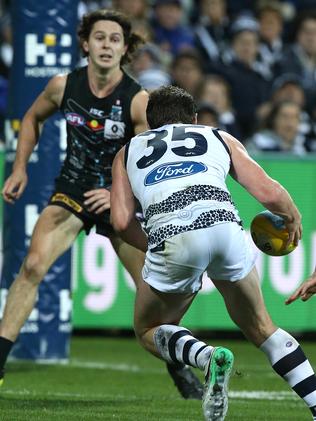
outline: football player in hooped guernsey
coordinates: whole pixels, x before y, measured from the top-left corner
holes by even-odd
[[[208,345],[194,337],[190,331],[178,325],[201,287],[202,274],[206,271],[223,297],[229,314],[250,341],[266,354],[273,368],[305,402],[311,411],[311,418],[316,419],[316,376],[298,341],[287,332],[275,325],[268,314],[261,291],[252,248],[242,227],[238,214],[224,180],[229,173],[252,195],[270,211],[283,217],[289,233],[289,241],[297,244],[301,237],[301,216],[289,194],[276,180],[271,179],[259,165],[250,158],[242,144],[231,135],[208,126],[196,125],[195,105],[192,96],[182,89],[170,86],[158,89],[150,94],[147,109],[147,119],[150,130],[136,136],[118,153],[114,161],[112,175],[111,216],[114,227],[127,242],[137,237],[138,247],[147,252],[143,272],[143,281],[138,284],[135,306],[135,332],[140,342],[149,352],[169,362],[185,363],[202,370],[205,375],[205,386],[203,398],[203,410],[206,421],[224,421],[228,406],[228,396],[227,387],[233,363],[233,353],[226,348]],[[136,196],[144,211],[146,235],[134,215]]]
[[[117,12],[103,9],[95,11],[83,17],[78,33],[83,53],[88,59],[88,66],[75,70],[67,75],[58,75],[52,78],[46,87],[27,112],[22,122],[13,172],[5,182],[2,192],[4,200],[12,204],[21,196],[27,183],[26,165],[37,142],[40,124],[60,108],[67,122],[67,155],[55,185],[55,191],[51,197],[48,205],[42,212],[34,229],[30,247],[17,277],[10,288],[0,328],[0,386],[3,380],[4,365],[13,343],[34,306],[39,284],[55,260],[70,247],[81,230],[89,231],[94,224],[98,233],[108,237],[120,259],[133,278],[136,285],[141,281],[141,270],[145,256],[141,251],[123,242],[113,230],[109,221],[111,174],[112,162],[116,153],[131,137],[147,129],[146,110],[148,95],[137,83],[124,72],[122,65],[128,62],[142,39],[131,31],[131,24],[125,16]],[[167,367],[181,393],[186,398],[201,398],[201,384],[186,365],[178,366],[172,364]]]

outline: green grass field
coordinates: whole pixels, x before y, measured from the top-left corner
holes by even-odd
[[[4,385],[0,392],[0,421],[19,421],[54,420],[58,421],[85,420],[172,421],[176,420],[191,421],[203,420],[200,402],[182,400],[165,370],[164,363],[146,353],[133,339],[91,338],[82,338],[74,337],[72,341],[70,362],[66,365],[42,365],[31,363],[13,362],[8,364]],[[310,412],[289,388],[285,382],[273,373],[264,355],[246,342],[238,341],[216,341],[216,345],[223,345],[230,348],[235,354],[235,370],[230,383],[230,403],[227,421],[261,421],[265,420],[278,421],[285,420],[305,421],[311,420]],[[303,343],[304,350],[316,368],[316,343]]]

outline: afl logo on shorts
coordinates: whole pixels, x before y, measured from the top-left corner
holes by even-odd
[[[147,186],[155,184],[167,180],[184,177],[190,176],[207,170],[207,167],[202,163],[191,161],[182,162],[170,163],[164,164],[157,167],[151,171],[149,173],[146,177],[144,183]]]
[[[65,116],[66,119],[69,124],[75,126],[81,126],[85,124],[86,122],[86,120],[80,115],[76,113],[67,113]]]

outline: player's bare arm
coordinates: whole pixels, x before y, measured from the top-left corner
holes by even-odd
[[[289,236],[288,243],[294,242],[296,246],[302,235],[301,215],[288,192],[280,183],[268,176],[261,166],[250,157],[245,148],[236,138],[225,132],[221,132],[221,135],[227,144],[231,152],[232,167],[230,173],[236,181],[240,184],[265,207],[272,212],[281,216],[285,219],[286,225],[289,231]]]
[[[124,164],[124,159],[125,147],[123,147],[116,156],[113,163],[112,172],[111,206],[111,222],[114,228],[119,234],[122,239],[129,244],[145,252],[147,251],[147,238],[139,222],[135,217],[135,200]]]
[[[142,90],[142,91],[138,92],[134,97],[131,104],[131,115],[134,126],[134,130],[135,134],[138,134],[147,130],[148,130],[148,126],[146,116],[146,110],[148,99],[148,94],[146,91]]]
[[[31,154],[38,140],[40,132],[40,127],[43,122],[58,109],[61,102],[65,86],[67,76],[63,75],[58,75],[51,79],[44,90],[33,103],[26,113],[22,121],[19,135],[15,161],[13,165],[13,171],[6,181],[3,188],[2,192],[4,200],[12,204],[22,195],[27,183],[27,178],[26,167]]]
[[[302,301],[306,301],[310,299],[315,293],[316,295],[316,267],[312,275],[298,287],[296,291],[285,301],[285,304],[290,304],[296,300],[300,298]]]

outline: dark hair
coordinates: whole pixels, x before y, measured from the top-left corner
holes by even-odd
[[[300,109],[300,106],[295,102],[287,100],[282,100],[284,101],[279,101],[274,104],[271,109],[266,118],[264,122],[263,127],[267,129],[274,130],[275,124],[275,122],[282,108],[288,105],[293,105]]]
[[[210,103],[206,102],[202,102],[197,104],[197,114],[199,115],[205,113],[213,115],[216,120],[218,121],[219,117],[219,114],[215,107]]]
[[[147,120],[150,128],[153,129],[157,128],[166,124],[180,123],[187,124],[192,124],[196,113],[196,105],[192,96],[188,92],[181,88],[169,85],[156,89],[150,93],[146,112],[147,116]]]
[[[198,85],[195,93],[195,97],[199,100],[201,98],[206,86],[209,82],[222,85],[226,91],[228,99],[229,105],[231,102],[231,86],[228,81],[227,79],[222,76],[217,74],[209,73],[210,74],[206,74],[204,78],[200,81]]]
[[[283,21],[283,17],[282,6],[278,1],[274,0],[259,0],[256,9],[256,16],[259,20],[261,18],[263,14],[267,11],[269,12],[273,12],[278,15],[281,20]]]
[[[143,38],[137,34],[133,33],[131,30],[131,23],[129,19],[123,13],[111,10],[104,9],[100,9],[84,15],[78,29],[79,40],[83,56],[87,56],[88,54],[83,48],[83,42],[88,40],[92,30],[94,24],[101,20],[112,21],[118,23],[121,27],[123,32],[124,40],[124,44],[128,46],[126,54],[122,57],[121,62],[122,65],[131,61],[131,57],[137,49],[139,45],[144,43]]]
[[[302,28],[306,21],[312,20],[316,21],[316,9],[311,9],[313,10],[305,10],[299,13],[296,17],[294,23],[294,27],[292,31],[293,35],[293,39],[289,40],[294,42],[297,38],[302,29]]]
[[[171,64],[171,69],[173,69],[178,66],[181,65],[182,60],[191,60],[197,68],[201,70],[202,73],[204,70],[203,61],[199,53],[195,50],[191,48],[186,48],[188,49],[181,50],[174,58]]]

